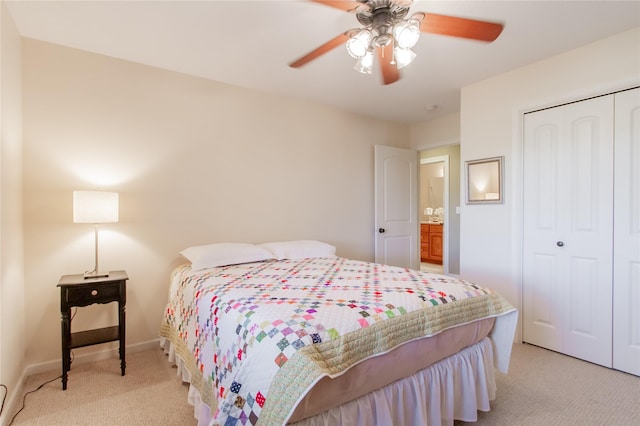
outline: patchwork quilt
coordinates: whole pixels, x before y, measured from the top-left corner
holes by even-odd
[[[192,272],[189,265],[178,267],[174,272],[170,295],[160,331],[161,336],[170,340],[192,374],[192,384],[199,390],[204,402],[212,409],[214,425],[284,424],[306,392],[322,377],[340,375],[351,366],[370,357],[387,352],[408,341],[435,334],[449,328],[483,318],[501,315],[514,309],[502,297],[490,290],[460,279],[390,266],[335,257],[268,261],[221,267]]]

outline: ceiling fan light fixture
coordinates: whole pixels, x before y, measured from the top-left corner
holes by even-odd
[[[393,35],[397,46],[403,49],[409,49],[415,46],[419,39],[420,35],[420,28],[419,21],[415,20],[407,21],[403,20],[396,23],[393,28]]]
[[[408,49],[403,49],[395,46],[394,51],[394,58],[398,69],[404,68],[408,65],[414,60],[417,55],[412,50]]]
[[[350,56],[356,59],[362,58],[366,55],[373,37],[372,33],[367,29],[363,29],[354,35],[348,40],[346,44],[346,48]]]
[[[354,69],[365,74],[371,74],[374,60],[374,52],[377,56],[381,71],[383,84],[387,85],[396,82],[400,77],[398,69],[406,67],[415,59],[416,55],[411,49],[416,45],[422,33],[430,33],[486,42],[492,42],[500,35],[504,27],[501,23],[431,13],[417,12],[408,17],[410,6],[415,0],[366,0],[330,1],[312,0],[327,6],[355,13],[357,21],[363,26],[345,31],[290,64],[294,68],[298,68],[339,46],[345,43],[348,54],[357,60]]]
[[[362,57],[358,58],[354,68],[357,71],[364,74],[372,74],[373,65],[374,59],[374,53],[373,49],[368,49],[366,53]]]
[[[392,43],[394,39],[393,39],[392,35],[384,33],[378,35],[372,40],[372,44],[373,46],[378,48],[380,47],[384,47]]]

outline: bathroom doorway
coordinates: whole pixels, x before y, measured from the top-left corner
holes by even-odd
[[[419,210],[418,215],[420,223],[420,250],[421,270],[452,275],[459,275],[459,216],[460,190],[460,148],[458,144],[420,152],[419,179],[420,183]]]
[[[444,273],[444,250],[445,235],[444,231],[445,217],[445,199],[446,201],[445,189],[448,183],[448,156],[433,157],[421,159],[420,166],[420,252],[421,270],[429,272]]]

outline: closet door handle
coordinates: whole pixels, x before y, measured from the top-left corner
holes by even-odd
[[[386,229],[384,228],[379,228],[378,230],[379,234],[380,232],[381,234],[386,232]]]
[[[562,241],[557,241],[556,244],[558,247],[562,247],[564,246],[564,242]]]

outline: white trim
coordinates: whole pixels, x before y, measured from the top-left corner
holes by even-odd
[[[113,358],[119,358],[117,342],[109,344],[114,347],[108,348],[105,346],[101,349],[73,356],[73,363],[77,365]],[[56,370],[60,370],[59,374],[61,374],[61,369],[62,363],[61,358],[59,359],[31,365],[27,366],[23,375],[28,376]],[[159,338],[156,339],[131,345],[126,345],[126,353],[129,354],[143,351],[155,348],[159,345]]]
[[[522,114],[542,109],[554,107],[568,103],[577,102],[594,97],[603,96],[640,86],[640,78],[631,78],[603,84],[595,86],[572,91],[564,94],[560,94],[557,96],[541,98],[530,103],[520,105],[514,110],[522,113]]]
[[[0,426],[8,425],[11,418],[18,409],[18,404],[21,400],[24,390],[24,385],[27,376],[24,371],[23,373],[18,379],[15,389],[7,389],[7,394],[4,406],[4,410],[0,419]]]
[[[444,197],[443,201],[444,215],[443,231],[444,235],[443,242],[443,273],[448,275],[449,257],[449,224],[450,226],[449,214],[449,155],[442,155],[444,156],[439,156],[420,159],[420,164],[429,164],[433,163],[444,162]],[[420,212],[418,212],[418,217],[420,217]],[[420,256],[420,251],[417,255]]]

